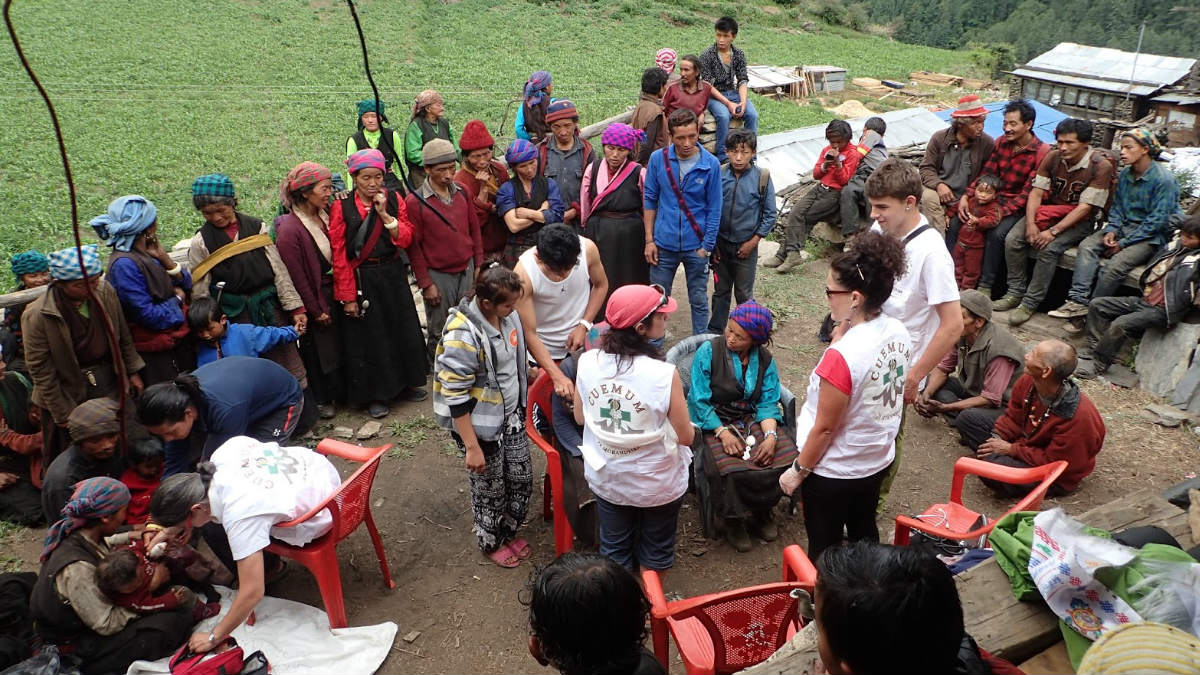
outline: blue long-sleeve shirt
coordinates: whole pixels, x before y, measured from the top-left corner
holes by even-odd
[[[741,244],[755,235],[765,238],[772,230],[777,216],[775,191],[772,180],[768,177],[765,192],[759,192],[761,168],[752,165],[739,175],[729,166],[725,166],[721,172],[723,196],[722,213],[719,238],[728,243]]]
[[[683,177],[673,144],[668,149],[672,171],[683,193],[685,201],[704,237],[698,237],[682,209],[665,171],[662,151],[653,152],[644,179],[644,209],[655,210],[654,239],[656,246],[673,251],[693,251],[702,248],[710,253],[715,247],[721,221],[722,201],[721,167],[717,158],[702,147],[698,148],[699,156],[697,164]]]
[[[259,358],[229,357],[220,359],[197,368],[193,374],[199,381],[204,403],[193,432],[206,434],[203,453],[205,459],[220,445],[233,436],[245,435],[256,422],[300,402],[303,395],[297,380],[289,371],[272,361]]]
[[[155,301],[147,289],[147,280],[135,261],[122,257],[112,262],[106,278],[116,291],[128,319],[144,328],[153,331],[161,331],[179,327],[184,321],[183,306],[179,299],[174,295],[162,301]],[[173,285],[186,291],[190,291],[192,287],[192,280],[189,272],[185,268],[180,276],[172,279]]]
[[[558,186],[552,178],[546,178],[548,186],[547,200],[549,207],[542,211],[546,224],[563,222],[563,217],[565,209]],[[501,220],[507,212],[517,207],[513,182],[520,179],[514,175],[511,179],[500,186],[495,199],[496,211]]]
[[[712,403],[712,364],[713,354],[711,342],[705,342],[696,351],[692,364],[691,385],[687,396],[690,419],[704,431],[713,431],[722,424]],[[755,407],[755,420],[760,421],[767,419],[782,420],[779,403],[781,390],[776,363],[772,360],[763,375],[762,391]],[[744,371],[739,359],[727,352],[735,375],[748,395],[753,392],[757,382],[759,363],[759,349],[753,349]]]
[[[1118,244],[1123,248],[1145,241],[1157,246],[1165,245],[1170,234],[1169,218],[1180,210],[1178,185],[1172,173],[1160,162],[1152,162],[1148,170],[1140,176],[1135,176],[1130,166],[1121,171],[1109,216],[1109,222],[1102,230],[1116,235]]]
[[[517,107],[517,112],[514,121],[514,131],[517,138],[527,140],[533,140],[525,126],[524,104],[523,100]],[[560,99],[551,96],[550,101],[552,103]]]
[[[219,339],[220,353],[212,344],[202,341],[197,344],[197,365],[203,365],[225,357],[257,357],[281,344],[295,341],[300,337],[293,327],[259,326],[243,323],[228,323],[225,334]]]

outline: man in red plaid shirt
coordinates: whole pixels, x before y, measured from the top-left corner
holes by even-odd
[[[1004,240],[1013,226],[1024,218],[1033,178],[1039,165],[1050,147],[1032,132],[1037,113],[1028,101],[1020,99],[1009,102],[1004,109],[1003,136],[998,140],[980,175],[995,175],[1002,181],[996,199],[1003,217],[996,227],[988,231],[981,277],[978,286],[979,290],[990,296],[994,282],[1004,279]],[[975,183],[973,181],[960,201],[959,210],[966,213],[968,198],[974,195]],[[953,225],[947,235],[948,245],[952,248],[957,238],[957,227]]]

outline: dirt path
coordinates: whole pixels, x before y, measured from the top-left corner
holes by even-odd
[[[340,548],[347,611],[352,626],[396,621],[401,636],[419,630],[421,634],[411,645],[400,640],[379,672],[429,673],[444,672],[539,672],[527,652],[527,615],[520,599],[533,564],[506,571],[486,561],[475,547],[465,471],[446,434],[433,426],[428,403],[399,406],[383,433],[397,446],[385,460],[374,486],[373,503],[397,587],[385,590],[366,532],[355,533]],[[1047,502],[1077,514],[1135,488],[1162,488],[1180,480],[1195,467],[1197,440],[1187,431],[1156,427],[1138,418],[1138,410],[1153,398],[1141,390],[1119,390],[1084,382],[1083,389],[1096,402],[1108,425],[1108,437],[1095,472],[1073,496]],[[776,580],[780,573],[780,550],[788,543],[806,543],[802,520],[779,511],[782,535],[776,543],[758,543],[752,552],[739,555],[722,542],[702,539],[694,497],[688,495],[681,517],[676,566],[666,585],[686,596]],[[760,268],[757,296],[779,316],[774,349],[784,383],[802,397],[809,374],[824,348],[814,336],[826,308],[822,291],[827,265],[815,261],[785,277]],[[891,540],[891,522],[897,513],[910,513],[947,498],[953,462],[966,453],[943,422],[910,415],[906,431],[910,440],[886,515],[879,520],[882,539]],[[552,528],[541,519],[541,481],[536,479],[529,520],[522,533],[534,544],[533,565],[544,564],[553,559]],[[304,570],[296,570],[269,591],[275,595],[321,606],[315,584]],[[10,554],[22,560],[24,569],[34,570],[42,532],[24,531],[13,538]],[[966,502],[987,514],[999,514],[1008,506],[994,499],[975,481],[967,481]],[[676,340],[689,332],[686,306],[671,319],[670,328]],[[364,421],[361,415],[342,414],[335,422],[352,427]],[[535,476],[542,476],[544,458],[534,451]],[[686,297],[679,277],[674,295]]]

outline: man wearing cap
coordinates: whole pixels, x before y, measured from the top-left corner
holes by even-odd
[[[927,144],[924,156],[919,166],[922,183],[924,188],[919,209],[939,232],[946,233],[948,217],[956,213],[958,200],[969,185],[979,176],[984,164],[994,148],[994,140],[982,130],[988,112],[977,95],[971,94],[959,99],[957,107],[951,114],[951,126],[932,135]]]
[[[569,99],[556,99],[547,106],[546,121],[551,133],[538,145],[539,157],[539,174],[554,180],[558,187],[566,209],[562,221],[578,231],[580,227],[580,195],[584,168],[591,163],[593,152],[592,144],[578,137],[578,114],[575,106]]]
[[[423,169],[427,177],[424,183],[406,198],[408,217],[413,226],[413,241],[407,249],[413,273],[423,293],[429,354],[435,353],[449,310],[472,292],[477,271],[482,268],[483,254],[479,219],[466,190],[454,180],[457,155],[451,142],[436,137],[422,148]]]
[[[119,479],[124,471],[125,463],[119,448],[120,431],[117,402],[108,398],[100,398],[83,402],[72,410],[67,423],[72,444],[50,464],[44,475],[42,489],[42,508],[47,522],[53,523],[59,519],[62,507],[70,498],[76,483],[89,478],[104,476]]]
[[[28,303],[7,307],[4,312],[3,328],[0,328],[0,350],[9,370],[24,372],[23,340],[21,330],[21,317]],[[17,281],[14,292],[47,285],[50,281],[48,258],[38,250],[29,250],[13,256],[10,263],[13,274]]]
[[[356,105],[357,116],[356,120],[358,131],[347,138],[345,155],[349,157],[360,150],[369,149],[378,149],[385,157],[384,184],[389,190],[402,195],[406,192],[403,183],[394,171],[398,155],[404,147],[399,132],[381,125],[389,120],[385,113],[386,105],[381,101],[372,99],[359,101]],[[347,185],[352,186],[352,181],[348,176]]]
[[[50,284],[46,293],[29,305],[22,319],[27,367],[33,383],[33,402],[40,407],[43,431],[43,466],[51,462],[69,445],[68,420],[76,406],[91,399],[119,396],[129,391],[139,395],[144,385],[138,373],[144,368],[144,361],[136,350],[117,295],[112,286],[100,278],[102,271],[98,247],[93,244],[80,249],[70,248],[49,254]],[[114,354],[108,339],[106,318],[118,339],[118,351]],[[114,359],[121,359],[128,382],[118,382]],[[89,298],[89,285],[96,301]],[[78,263],[82,253],[83,267]]]
[[[992,322],[992,307],[990,299],[976,289],[962,291],[960,298],[963,326],[963,332],[956,348],[948,353],[930,374],[925,388],[914,405],[918,413],[927,418],[941,413],[956,428],[960,412],[969,409],[994,421],[1002,414],[1013,384],[1023,371],[1024,348],[1008,331]]]

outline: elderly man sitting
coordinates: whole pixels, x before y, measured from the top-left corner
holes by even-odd
[[[986,417],[993,421],[1000,417],[1010,396],[1013,385],[1023,370],[1024,350],[1020,343],[1005,329],[992,322],[992,302],[981,292],[973,289],[962,292],[960,300],[963,323],[963,332],[956,348],[950,351],[930,374],[925,388],[915,405],[916,411],[927,419],[941,413],[957,429],[961,411],[975,410],[974,425]]]
[[[1014,384],[1011,398],[1005,412],[994,424],[976,408],[960,413],[957,426],[965,443],[983,460],[1019,468],[1044,465],[1059,460],[1068,461],[1068,468],[1050,488],[1048,496],[1060,496],[1074,491],[1083,479],[1092,472],[1106,433],[1105,425],[1096,408],[1070,377],[1077,364],[1075,349],[1067,343],[1053,339],[1040,342],[1025,356],[1025,374]],[[1024,496],[1034,485],[1012,485],[983,479],[984,483],[1001,495],[1012,497]]]

